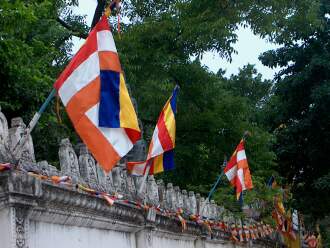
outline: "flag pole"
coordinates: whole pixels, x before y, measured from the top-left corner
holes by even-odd
[[[38,122],[42,114],[45,110],[55,95],[56,94],[56,90],[54,87],[52,90],[45,101],[37,112],[36,112],[25,130],[23,135],[17,143],[13,149],[13,154],[15,155],[25,144],[28,138],[28,137]]]
[[[147,163],[145,172],[143,176],[142,181],[138,190],[138,195],[141,194],[147,179],[147,177],[149,174],[151,166],[151,162],[149,161],[151,161],[150,159]]]
[[[210,191],[207,198],[206,198],[205,203],[204,201],[200,211],[202,213],[203,210],[207,202],[211,202],[210,201],[215,191],[221,180],[221,178],[224,174],[223,169],[226,166],[227,162],[226,156],[224,156],[223,166],[222,164],[221,168],[221,172],[218,177],[216,181],[213,185],[213,186]]]

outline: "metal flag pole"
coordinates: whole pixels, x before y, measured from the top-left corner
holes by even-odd
[[[17,143],[13,149],[13,154],[16,155],[21,149],[25,144],[30,134],[38,122],[42,114],[51,101],[55,95],[56,94],[56,90],[54,87],[52,90],[45,101],[40,108],[38,112],[36,112],[25,130],[23,135]]]

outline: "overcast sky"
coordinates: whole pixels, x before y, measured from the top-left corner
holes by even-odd
[[[230,63],[224,59],[221,59],[217,53],[208,52],[203,56],[202,63],[206,65],[211,71],[216,72],[221,68],[226,70],[226,76],[237,73],[239,69],[248,63],[255,64],[258,71],[262,74],[264,78],[268,79],[272,78],[275,72],[274,70],[264,66],[261,63],[258,59],[258,57],[262,52],[273,49],[277,46],[264,40],[253,34],[250,29],[240,28],[237,32],[238,36],[238,40],[234,47],[238,54],[232,54],[232,62]],[[86,21],[89,26],[92,21],[93,16],[96,5],[97,0],[79,0],[79,7],[74,8],[74,12],[79,14],[86,15]],[[74,37],[73,39],[74,45],[74,52],[76,52],[84,41],[78,38]]]

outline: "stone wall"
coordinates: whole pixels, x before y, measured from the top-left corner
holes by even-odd
[[[204,198],[191,191],[182,190],[170,183],[166,185],[160,180],[156,182],[154,176],[149,176],[142,194],[136,194],[142,179],[127,174],[125,162],[134,159],[134,152],[130,153],[129,157],[125,158],[113,169],[109,175],[104,174],[84,144],[72,145],[68,139],[63,139],[59,145],[59,154],[60,170],[44,161],[35,161],[32,136],[30,137],[21,149],[15,153],[13,149],[24,131],[25,125],[20,117],[13,119],[9,129],[7,121],[0,108],[0,163],[7,162],[15,165],[13,169],[0,173],[0,234],[1,248],[13,247],[24,248],[86,247],[130,247],[139,248],[156,247],[165,248],[172,247],[193,248],[212,247],[235,247],[229,239],[230,232],[214,227],[211,234],[206,227],[195,222],[187,220],[187,228],[183,231],[178,217],[167,213],[176,213],[178,209],[183,209],[183,218],[193,215],[201,215],[205,220],[220,221],[224,216],[224,208],[216,205],[214,201],[206,202]],[[117,198],[116,202],[111,206],[98,194],[91,194],[76,186],[81,185]],[[241,245],[259,247],[272,247],[272,242],[268,239],[262,239]],[[72,182],[68,184],[58,184],[48,179],[53,176],[70,176]],[[141,141],[135,149],[141,158],[141,151],[145,151],[145,142]],[[230,222],[230,215],[226,215],[226,221]],[[136,204],[134,202],[141,202],[142,207]],[[147,209],[142,206],[155,206]]]

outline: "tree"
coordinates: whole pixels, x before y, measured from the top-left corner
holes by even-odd
[[[310,216],[312,223],[329,215],[330,203],[325,196],[329,195],[329,166],[328,157],[330,141],[330,117],[329,113],[330,103],[330,65],[329,61],[330,49],[329,41],[330,37],[330,22],[328,16],[330,9],[328,1],[322,1],[319,12],[319,17],[323,26],[305,35],[300,35],[284,47],[276,50],[267,52],[261,57],[264,64],[271,67],[278,66],[285,67],[278,74],[272,97],[265,111],[265,121],[276,136],[277,141],[274,147],[278,158],[279,172],[287,179],[287,183],[292,185],[294,201],[292,205]]]
[[[1,95],[0,104],[3,110],[9,118],[17,116],[22,116],[27,123],[30,120],[34,112],[38,110],[50,91],[55,80],[59,73],[70,59],[71,55],[70,53],[72,45],[70,39],[74,34],[83,37],[88,27],[83,22],[83,17],[72,14],[68,7],[77,3],[74,1],[29,1],[1,1],[0,6],[0,74],[1,80],[0,89]],[[37,155],[38,159],[48,159],[51,161],[57,161],[58,139],[64,136],[73,136],[72,129],[66,126],[58,126],[54,112],[44,115],[39,124],[38,129],[34,133]],[[48,131],[53,130],[52,134]]]

